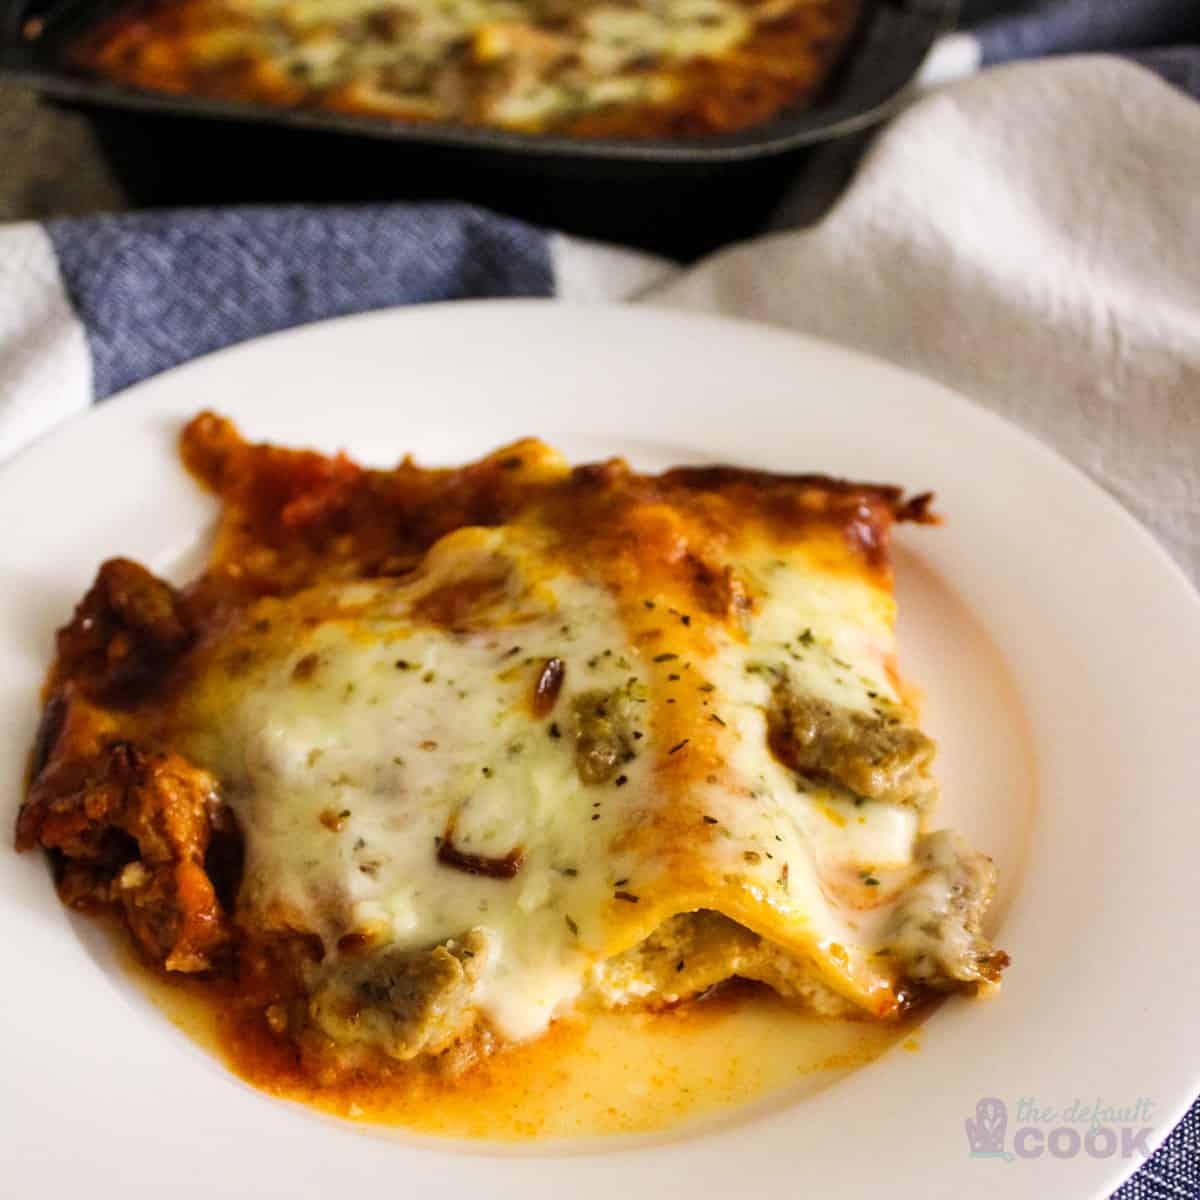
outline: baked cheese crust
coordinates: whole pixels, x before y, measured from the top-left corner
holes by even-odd
[[[583,136],[677,137],[727,132],[760,122],[784,107],[811,99],[837,61],[857,21],[861,0],[151,0],[125,9],[80,41],[76,61],[118,83],[154,90],[294,107],[313,107],[413,121],[485,125],[521,132],[559,132]]]

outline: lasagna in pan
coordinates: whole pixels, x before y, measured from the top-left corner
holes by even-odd
[[[811,100],[837,61],[859,17],[860,0],[141,0],[91,32],[77,47],[75,61],[115,82],[151,90],[277,105],[325,109],[411,121],[482,125],[522,132],[555,132],[583,136],[678,137],[728,132],[760,122],[786,106]]]
[[[574,1014],[672,1009],[697,1003],[738,978],[822,1018],[888,1023],[940,993],[990,991],[1008,960],[982,932],[995,881],[991,861],[932,823],[934,749],[897,674],[888,543],[895,521],[932,522],[928,495],[907,499],[895,488],[711,466],[640,475],[620,460],[573,467],[541,441],[520,441],[462,469],[363,469],[344,457],[247,443],[228,420],[202,413],[183,432],[182,458],[223,507],[208,569],[180,590],[128,559],[107,560],[59,636],[16,844],[48,850],[65,904],[119,914],[145,960],[215,996],[239,1029],[280,1050],[316,1088],[423,1072],[458,1078]]]

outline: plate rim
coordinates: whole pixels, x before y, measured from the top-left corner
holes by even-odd
[[[655,306],[563,304],[552,300],[500,300],[496,301],[454,301],[358,314],[281,331],[209,354],[142,382],[62,423],[0,467],[0,496],[44,454],[55,454],[55,444],[75,429],[132,420],[131,406],[139,403],[151,408],[160,392],[186,373],[239,370],[236,359],[261,353],[265,343],[274,346],[313,337],[315,331],[377,323],[382,327],[398,319],[408,322],[441,321],[449,311],[450,321],[478,319],[472,313],[522,309],[571,314],[569,320],[590,320],[589,313],[620,314],[619,320],[652,321],[690,327],[736,327],[747,338],[784,339],[800,349],[865,365],[880,378],[907,379],[931,396],[939,394],[939,402],[959,411],[958,415],[1003,438],[1062,474],[1064,467],[1073,488],[1086,490],[1091,504],[1101,503],[1107,522],[1113,522],[1137,542],[1140,552],[1151,556],[1162,579],[1170,578],[1178,600],[1190,606],[1200,631],[1200,595],[1184,571],[1152,534],[1114,497],[1084,471],[1034,435],[941,384],[851,349],[787,330],[732,318],[686,313]],[[1178,1119],[1190,1107],[1190,1096],[1172,1105],[1172,1120],[1153,1139],[1156,1145],[1168,1135]],[[1124,1175],[1115,1173],[1105,1186],[1114,1186]]]

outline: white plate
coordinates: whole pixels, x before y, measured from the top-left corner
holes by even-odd
[[[193,561],[214,509],[182,474],[172,446],[182,420],[204,406],[230,413],[253,436],[348,450],[377,463],[411,448],[425,461],[458,462],[522,433],[537,433],[577,458],[623,453],[642,466],[719,459],[785,470],[819,470],[937,490],[944,528],[903,530],[898,543],[902,663],[927,693],[928,722],[943,744],[944,816],[997,856],[1008,890],[999,939],[1015,959],[995,1003],[948,1003],[927,1025],[919,1054],[898,1051],[815,1096],[771,1105],[711,1131],[631,1146],[490,1152],[359,1132],[254,1093],[184,1039],[121,977],[101,936],[60,909],[39,856],[0,852],[0,941],[6,953],[0,1023],[0,1109],[6,1194],[160,1196],[166,1180],[174,1200],[286,1195],[293,1200],[374,1193],[515,1198],[674,1195],[1104,1196],[1138,1161],[1084,1153],[1013,1160],[971,1158],[963,1124],[984,1096],[1007,1102],[1009,1149],[1024,1099],[1043,1109],[1080,1100],[1124,1108],[1146,1098],[1153,1143],[1165,1135],[1200,1085],[1194,1004],[1200,994],[1195,859],[1200,840],[1200,603],[1179,572],[1131,519],[1085,478],[1029,438],[929,382],[815,342],[753,326],[653,311],[502,302],[389,312],[302,329],[212,356],[135,388],[54,434],[1,473],[0,766],[9,830],[52,636],[104,557],[123,552],[174,574]]]

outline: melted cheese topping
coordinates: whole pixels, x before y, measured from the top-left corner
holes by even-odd
[[[652,598],[637,601],[641,635],[611,590],[552,561],[534,533],[515,527],[458,530],[435,545],[415,579],[323,586],[290,598],[261,600],[204,652],[201,678],[189,694],[187,753],[217,774],[247,842],[239,918],[255,928],[314,931],[335,961],[348,934],[373,946],[422,949],[478,930],[487,948],[474,1002],[487,1021],[510,1040],[536,1035],[584,993],[597,964],[635,945],[673,914],[704,908],[719,911],[817,965],[831,987],[855,1004],[883,1013],[893,1005],[891,968],[873,956],[888,909],[860,876],[910,867],[919,819],[912,807],[857,799],[841,788],[805,786],[768,752],[769,668],[787,662],[813,693],[868,712],[878,697],[898,703],[887,669],[892,611],[888,595],[862,578],[823,572],[800,551],[747,562],[743,571],[765,598],[744,636],[667,615]],[[629,749],[614,778],[586,783],[578,770],[570,712],[581,696],[619,695],[629,711]],[[467,873],[438,856],[448,842],[459,855],[519,865],[509,878]],[[533,712],[536,683],[550,660],[563,663],[561,690],[548,713]],[[451,628],[429,622],[431,608],[450,620]]]
[[[651,59],[668,66],[699,57],[721,57],[746,39],[753,27],[750,17],[735,0],[662,0],[633,7],[598,5],[586,13],[569,34],[540,32],[532,26],[529,5],[509,0],[409,0],[399,7],[390,0],[230,0],[230,14],[243,13],[259,27],[269,25],[283,34],[269,45],[271,67],[316,89],[351,85],[368,93],[379,103],[441,117],[453,115],[455,99],[430,84],[429,76],[467,44],[475,62],[513,67],[512,77],[485,100],[485,115],[492,123],[522,127],[617,103],[668,99],[674,87],[662,73],[619,78],[631,65]],[[403,40],[347,35],[356,22],[366,26],[374,14],[397,14]],[[547,77],[549,64],[570,56],[574,67]],[[212,43],[213,53],[224,58],[233,39],[225,36]]]

